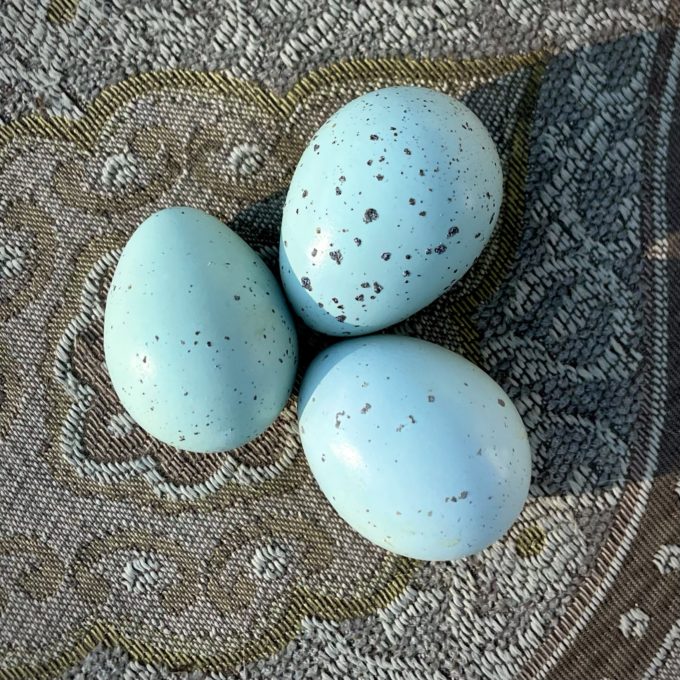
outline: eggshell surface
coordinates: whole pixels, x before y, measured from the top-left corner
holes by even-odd
[[[379,330],[404,319],[436,299],[468,270],[490,237],[500,211],[502,196],[502,171],[495,145],[483,124],[466,105],[444,94],[426,88],[402,86],[372,91],[343,106],[315,134],[298,163],[287,196],[283,214],[279,265],[283,283],[294,311],[313,329],[332,335],[359,335]]]
[[[413,338],[383,335],[343,341],[322,352],[312,363],[302,383],[299,406],[300,431],[305,454],[319,486],[341,517],[368,540],[395,553],[423,560],[452,560],[478,552],[503,536],[523,508],[530,484],[531,456],[527,434],[518,411],[500,386],[488,375],[461,356],[431,343]]]
[[[297,338],[291,316],[276,279],[260,258],[238,235],[215,218],[199,210],[185,207],[163,209],[143,222],[125,245],[112,280],[105,309],[104,340],[106,364],[115,390],[131,417],[152,436],[179,448],[200,452],[227,450],[241,445],[265,430],[283,409],[292,387],[297,361]]]

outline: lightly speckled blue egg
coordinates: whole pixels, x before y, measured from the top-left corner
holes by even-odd
[[[320,354],[309,367],[301,387],[298,414],[303,447],[311,469],[322,490],[341,517],[371,542],[396,553],[423,560],[452,560],[483,550],[505,533],[521,511],[527,497],[530,479],[531,457],[526,429],[510,398],[492,378],[463,357],[437,345],[414,338],[382,335],[339,342]]]
[[[467,271],[489,238],[497,220],[502,200],[502,169],[495,145],[483,124],[466,105],[446,95],[426,88],[402,86],[371,91],[342,107],[315,134],[298,163],[287,196],[283,214],[280,250],[280,269],[284,286],[293,309],[311,327],[329,335],[360,335],[379,330],[408,317],[440,296]]]
[[[297,365],[297,339],[293,322],[278,282],[262,260],[237,234],[215,218],[199,210],[187,207],[172,207],[156,213],[142,223],[127,242],[114,273],[106,303],[104,327],[105,359],[114,389],[131,417],[152,436],[179,448],[201,453],[236,448],[265,430],[281,412],[290,393]]]

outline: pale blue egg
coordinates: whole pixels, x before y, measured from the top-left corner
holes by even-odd
[[[315,134],[298,163],[287,196],[283,216],[280,251],[280,268],[284,287],[294,310],[312,328],[331,335],[360,335],[381,329],[404,319],[436,299],[468,270],[490,237],[500,211],[502,196],[502,171],[495,145],[483,124],[466,105],[444,94],[420,87],[392,87],[367,93],[338,110]]]
[[[428,560],[451,560],[478,552],[500,538],[513,523],[526,501],[530,481],[531,457],[527,434],[516,408],[501,387],[483,371],[459,355],[434,344],[414,338],[382,335],[340,342],[317,356],[307,372],[301,388],[299,407],[300,432],[306,457],[318,484],[338,513],[358,532],[379,546],[409,557]]]
[[[260,258],[238,235],[215,218],[201,211],[186,207],[174,207],[157,212],[141,224],[125,246],[113,277],[106,304],[104,338],[106,363],[116,393],[132,418],[152,436],[179,448],[202,453],[236,448],[265,430],[279,414],[288,399],[296,370],[297,340],[293,322],[278,282]]]

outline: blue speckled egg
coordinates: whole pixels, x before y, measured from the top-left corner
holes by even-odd
[[[113,386],[127,412],[147,432],[166,443],[189,451],[208,452],[236,448],[265,430],[278,415],[288,399],[297,365],[297,340],[294,325],[278,283],[263,261],[238,235],[215,218],[197,209],[177,207],[160,211],[143,222],[126,244],[112,279],[105,310],[104,342],[106,362]]]
[[[504,535],[522,509],[530,483],[531,457],[527,435],[520,416],[507,395],[487,374],[459,355],[434,344],[414,338],[383,335],[344,341],[321,353],[311,365],[302,383],[299,406],[300,431],[305,454],[318,484],[338,513],[358,532],[379,546],[409,557],[430,560],[453,560],[481,550]]]
[[[367,93],[338,110],[318,131],[303,154],[292,179],[283,214],[280,254],[280,267],[284,287],[295,312],[312,328],[331,335],[358,335],[376,331],[404,319],[436,299],[467,271],[489,238],[498,218],[502,196],[502,170],[494,143],[482,123],[465,104],[437,91],[416,87],[392,87]]]

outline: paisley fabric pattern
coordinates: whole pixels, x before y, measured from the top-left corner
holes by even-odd
[[[678,457],[680,312],[680,188],[675,180],[680,139],[678,6],[671,2],[520,2],[346,3],[264,2],[12,0],[0,6],[0,364],[0,678],[557,678],[674,678],[680,675],[680,461]],[[306,467],[296,428],[296,393],[274,425],[256,440],[234,451],[198,456],[164,446],[138,429],[114,395],[103,360],[102,319],[108,285],[122,247],[139,221],[165,205],[192,205],[216,215],[241,234],[275,270],[281,209],[292,171],[310,136],[335,109],[365,91],[390,84],[423,84],[462,98],[485,122],[498,145],[505,172],[505,199],[497,231],[472,270],[445,296],[391,331],[425,338],[461,352],[490,372],[513,398],[527,425],[534,455],[530,500],[509,534],[481,554],[453,563],[420,563],[389,554],[358,537],[329,507]],[[306,330],[302,333],[301,370],[330,340]]]

